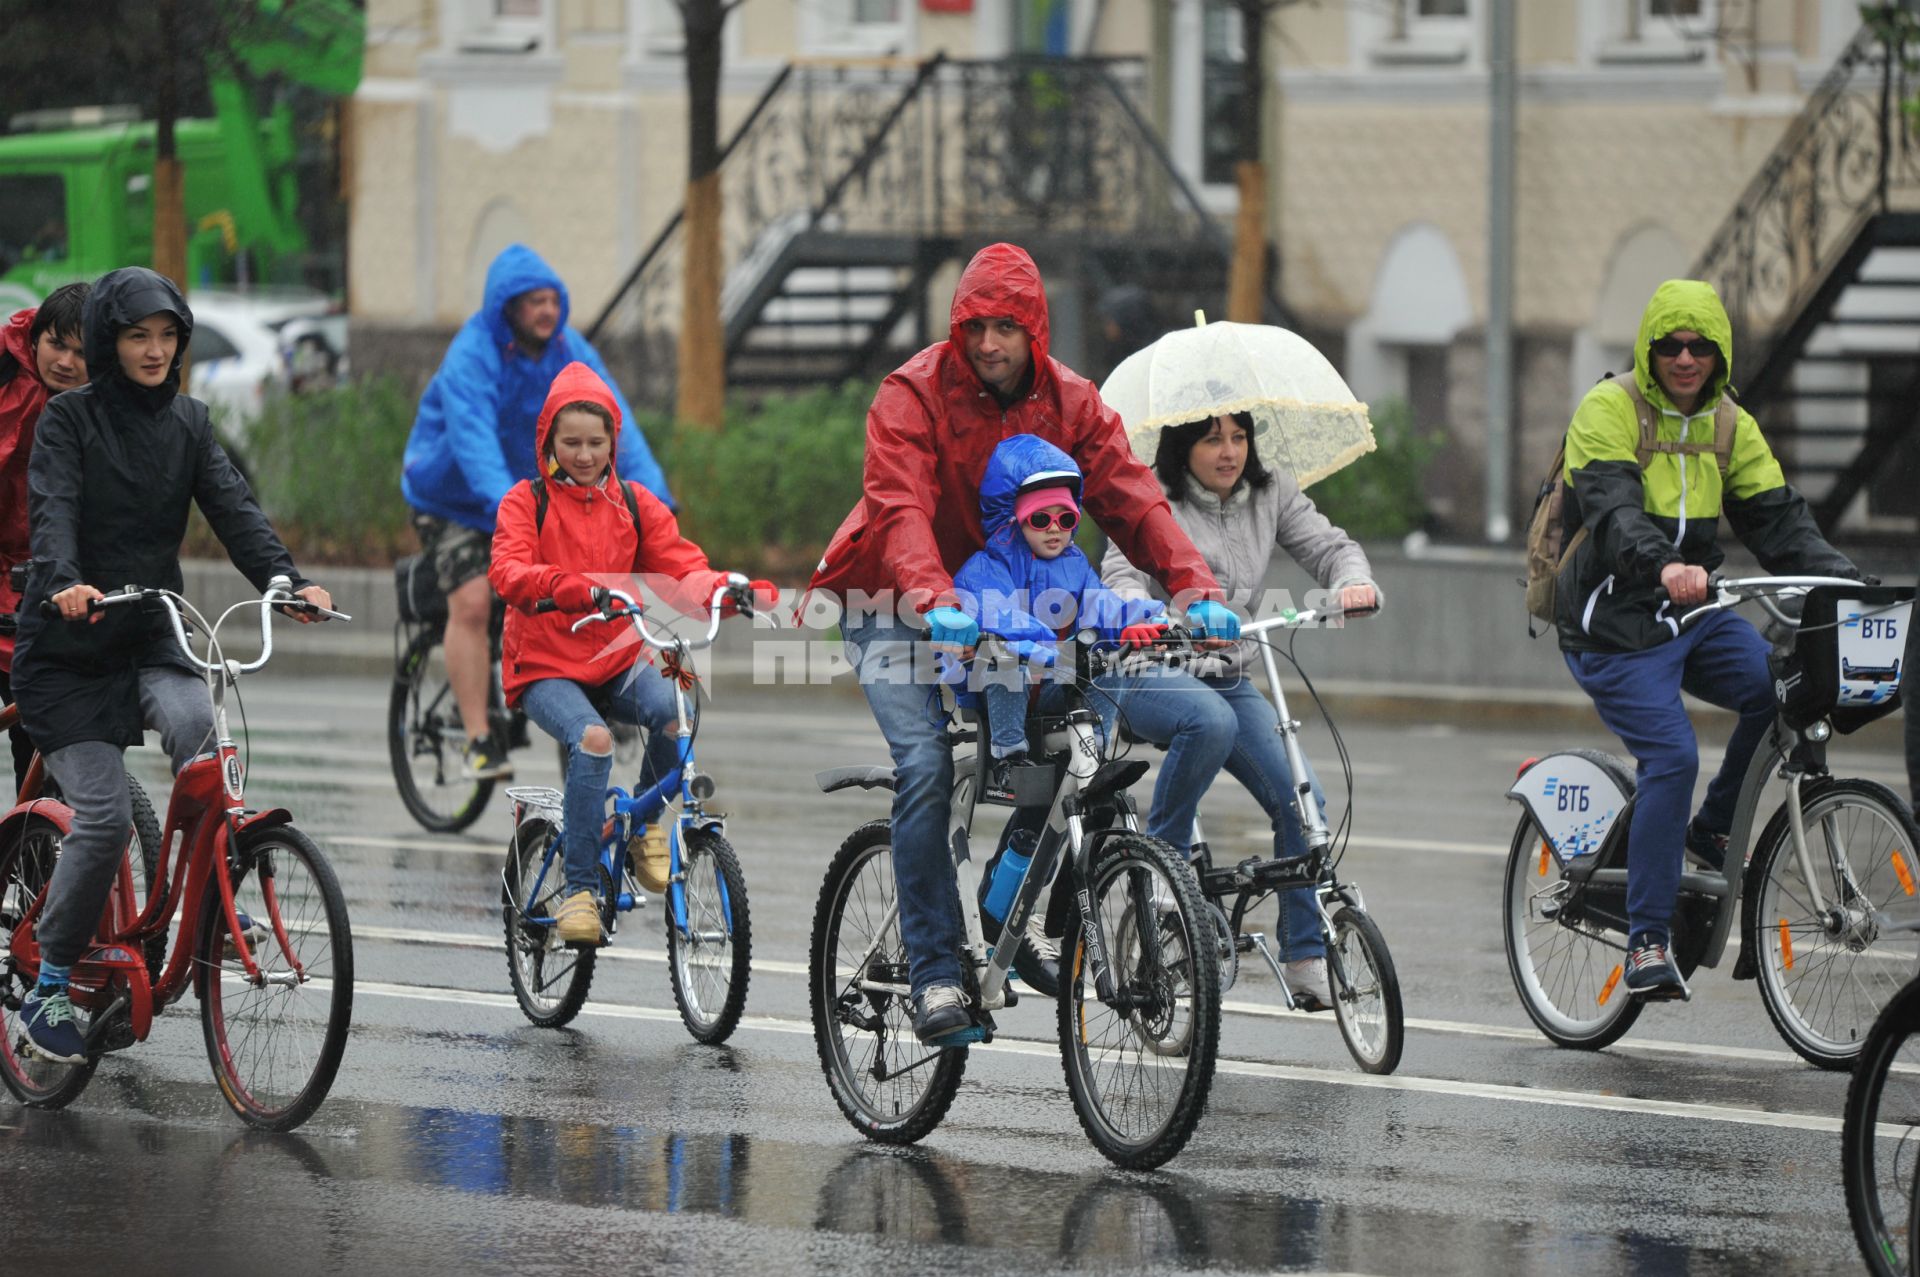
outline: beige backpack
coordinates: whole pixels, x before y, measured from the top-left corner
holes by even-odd
[[[1567,539],[1563,525],[1565,439],[1556,451],[1550,471],[1539,488],[1526,540],[1526,574],[1524,581],[1527,610],[1532,618],[1551,623],[1554,619],[1557,578],[1561,567],[1589,534],[1584,526]],[[1660,440],[1657,435],[1660,416],[1640,391],[1632,372],[1604,378],[1627,393],[1633,404],[1640,431],[1635,457],[1643,471],[1655,453],[1688,454],[1714,453],[1723,482],[1728,474],[1739,410],[1730,393],[1724,390],[1714,412],[1715,436],[1711,444]],[[1529,620],[1529,635],[1537,636],[1537,632]]]

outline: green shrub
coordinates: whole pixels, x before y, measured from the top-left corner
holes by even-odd
[[[1423,431],[1416,426],[1407,402],[1393,397],[1371,407],[1370,413],[1377,449],[1312,487],[1309,494],[1332,522],[1355,538],[1399,538],[1421,526],[1428,513],[1422,486],[1425,469],[1438,451],[1444,437],[1437,431]]]
[[[850,383],[766,400],[755,408],[732,408],[722,432],[644,419],[641,424],[674,492],[683,532],[700,544],[716,567],[773,574],[784,579],[808,572],[861,492],[866,412],[874,387]]]
[[[414,417],[417,396],[400,377],[381,377],[349,382],[331,390],[296,396],[274,396],[248,432],[244,458],[261,504],[299,562],[384,564],[416,547],[399,484],[402,456]]]

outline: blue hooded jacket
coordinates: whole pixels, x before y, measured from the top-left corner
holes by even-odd
[[[488,269],[482,306],[461,328],[422,397],[403,460],[402,491],[414,509],[491,534],[500,501],[517,481],[536,477],[535,427],[554,377],[574,360],[588,364],[613,391],[623,422],[617,446],[622,476],[640,483],[672,507],[665,478],[604,362],[583,336],[568,325],[570,302],[565,284],[538,254],[518,243],[503,249]],[[533,360],[515,345],[506,305],[518,295],[540,288],[556,288],[560,301],[559,325],[541,357]]]
[[[1002,637],[1017,654],[1031,658],[1040,649],[1054,653],[1057,630],[1094,628],[1102,638],[1114,639],[1126,626],[1165,618],[1164,604],[1152,599],[1125,600],[1106,587],[1082,551],[1073,544],[1052,560],[1036,559],[1015,519],[1015,505],[1021,491],[1043,487],[1069,487],[1080,498],[1082,474],[1068,453],[1035,435],[1018,434],[1001,441],[990,456],[979,490],[986,546],[971,556],[953,578],[963,609],[986,632]]]

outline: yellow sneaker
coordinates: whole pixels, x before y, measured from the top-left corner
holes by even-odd
[[[629,845],[629,854],[633,861],[636,877],[644,889],[655,894],[663,894],[668,887],[671,869],[671,853],[668,828],[663,822],[652,825]]]
[[[567,897],[555,914],[555,923],[560,940],[564,943],[579,943],[598,946],[602,939],[600,910],[591,892],[581,891]]]

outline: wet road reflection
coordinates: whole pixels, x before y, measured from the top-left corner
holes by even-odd
[[[854,1144],[833,1148],[734,1134],[344,1100],[329,1114],[335,1134],[272,1136],[233,1131],[193,1085],[123,1079],[113,1088],[122,1111],[12,1112],[0,1126],[0,1236],[12,1264],[30,1262],[40,1243],[98,1218],[82,1201],[139,1203],[144,1227],[90,1235],[88,1271],[175,1271],[154,1257],[192,1252],[200,1274],[247,1264],[249,1248],[271,1246],[274,1272],[540,1270],[556,1248],[578,1258],[625,1264],[635,1246],[676,1238],[675,1217],[734,1224],[732,1249],[708,1256],[714,1271],[824,1271],[897,1275],[909,1271],[1270,1271],[1644,1274],[1648,1277],[1813,1271],[1792,1256],[1748,1251],[1736,1256],[1636,1235],[1599,1235],[1408,1210],[1331,1205],[1285,1192],[1224,1191],[1183,1173],[1074,1172],[975,1164],[931,1149]],[[712,1063],[737,1071],[721,1051]],[[804,1234],[833,1243],[822,1252]],[[426,1257],[402,1265],[399,1252]]]

